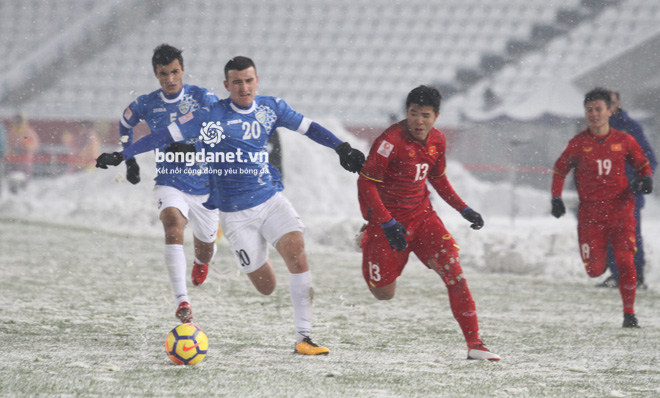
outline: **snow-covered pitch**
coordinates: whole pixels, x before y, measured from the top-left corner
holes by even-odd
[[[220,249],[208,279],[200,288],[188,284],[196,321],[209,336],[209,352],[204,362],[194,367],[174,366],[164,353],[164,338],[177,323],[163,259],[163,236],[152,197],[153,155],[139,156],[144,181],[134,187],[122,179],[125,166],[33,181],[25,193],[0,198],[0,269],[3,303],[0,307],[0,341],[4,342],[0,364],[0,397],[34,396],[247,397],[576,397],[650,397],[660,395],[660,253],[660,206],[655,196],[647,202],[643,226],[646,239],[648,290],[638,291],[636,306],[641,330],[622,329],[621,301],[618,290],[593,287],[604,278],[589,279],[582,268],[577,247],[575,218],[570,214],[558,220],[549,215],[549,191],[480,182],[452,161],[447,172],[458,193],[485,218],[486,226],[477,232],[451,208],[436,198],[433,203],[461,247],[461,260],[478,309],[482,338],[503,359],[496,363],[465,360],[467,352],[462,335],[449,309],[445,288],[439,277],[413,258],[398,282],[397,296],[390,302],[379,302],[371,296],[360,273],[361,256],[350,245],[361,224],[354,175],[341,170],[334,152],[292,132],[282,132],[286,192],[306,224],[307,248],[315,285],[314,340],[332,350],[328,357],[303,357],[292,354],[294,340],[287,272],[277,253],[271,252],[280,285],[272,296],[260,296],[237,268],[225,240],[220,240]],[[187,230],[186,254],[192,263],[191,233]],[[325,124],[346,139],[339,125]],[[512,202],[517,216],[511,218]]]

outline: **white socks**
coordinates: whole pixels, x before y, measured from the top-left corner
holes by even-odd
[[[186,272],[187,266],[184,252],[183,245],[173,244],[165,245],[165,262],[173,292],[178,304],[184,301],[190,302],[187,292],[186,281]]]
[[[301,342],[304,338],[309,336],[311,329],[312,313],[313,293],[311,271],[307,271],[299,274],[290,274],[290,294],[294,315],[294,323],[296,331],[296,343]]]

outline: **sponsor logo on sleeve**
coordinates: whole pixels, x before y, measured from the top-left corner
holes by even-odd
[[[389,157],[394,147],[392,144],[384,140],[383,140],[380,145],[377,151],[377,153],[385,157]]]
[[[126,121],[128,121],[132,118],[133,114],[130,108],[126,108],[125,112],[124,112],[123,116]]]

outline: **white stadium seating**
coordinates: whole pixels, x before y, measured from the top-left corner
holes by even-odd
[[[12,74],[0,81],[0,117],[22,110],[34,118],[89,118],[116,120],[125,106],[139,95],[159,88],[149,65],[153,48],[164,42],[184,49],[187,82],[214,89],[220,97],[224,97],[223,66],[232,55],[247,55],[256,61],[260,78],[260,93],[284,97],[295,109],[312,118],[335,117],[351,125],[384,125],[392,112],[401,115],[406,92],[419,84],[456,85],[459,70],[479,70],[483,55],[506,57],[510,40],[530,41],[536,26],[552,26],[560,10],[580,10],[582,0],[414,0],[402,1],[380,0],[238,0],[232,1],[192,0],[183,2],[163,1],[146,16],[131,11],[144,2],[136,0],[112,0],[102,9],[94,0],[49,0],[41,1],[3,0],[0,4],[0,45],[4,52],[0,64]],[[628,0],[606,6],[604,12],[575,26],[514,62],[456,95],[464,97],[463,104],[479,97],[480,91],[489,84],[502,96],[523,96],[534,78],[556,74],[570,76],[579,72],[581,65],[595,54],[624,50],[631,40],[660,26],[660,5],[651,0]],[[56,52],[38,52],[48,40],[63,56],[76,49],[84,50],[82,58],[78,53],[75,64],[59,70]],[[79,27],[93,19],[101,34],[107,34],[105,45],[89,45],[93,29]],[[41,69],[41,77],[36,88],[30,80]],[[29,93],[24,100],[20,92]]]

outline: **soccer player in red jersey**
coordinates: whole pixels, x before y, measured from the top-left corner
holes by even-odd
[[[555,164],[551,190],[552,196],[552,215],[558,218],[565,214],[565,208],[561,196],[566,175],[574,168],[579,201],[578,214],[578,236],[580,252],[588,275],[593,278],[602,275],[606,269],[606,248],[611,244],[619,271],[619,288],[623,303],[624,328],[639,328],[634,309],[636,289],[636,274],[633,257],[636,249],[634,208],[635,204],[633,193],[652,193],[652,173],[650,165],[642,149],[633,137],[609,126],[609,118],[612,114],[610,93],[605,89],[597,88],[586,94],[584,101],[585,115],[588,128],[572,138]],[[629,184],[624,171],[627,162],[637,171],[639,177]]]
[[[396,280],[401,274],[412,251],[428,268],[438,273],[447,287],[451,309],[462,330],[468,346],[468,359],[500,360],[499,356],[489,351],[479,337],[476,307],[459,262],[458,246],[432,207],[429,197],[428,180],[446,202],[458,211],[470,222],[473,229],[480,229],[484,224],[482,217],[463,202],[453,189],[446,175],[446,137],[433,126],[439,115],[441,95],[435,88],[420,85],[409,93],[406,102],[406,119],[389,127],[375,141],[358,180],[359,201],[363,216],[368,222],[361,239],[363,254],[362,272],[371,292],[379,301],[393,299],[396,287]]]

